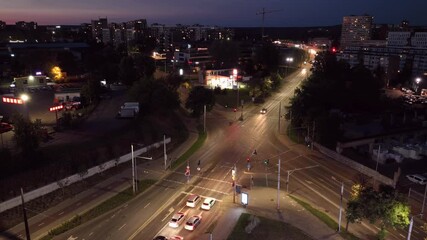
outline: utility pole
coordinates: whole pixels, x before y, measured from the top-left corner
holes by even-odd
[[[235,203],[236,191],[236,180],[235,182],[236,178],[236,166],[235,164],[233,169],[232,170],[233,189],[233,203]]]
[[[279,109],[278,114],[279,112],[278,121],[278,131],[280,135],[281,127],[281,101],[279,101]]]
[[[30,235],[28,221],[26,213],[25,203],[24,198],[23,190],[21,187],[21,197],[22,205],[24,220],[26,236],[27,240],[31,240]]]
[[[424,213],[425,202],[426,198],[427,190],[427,183],[426,185],[424,194],[422,207],[421,211],[421,215],[425,214]]]
[[[315,121],[313,121],[312,137],[311,142],[311,150],[313,150],[314,142],[315,138],[314,140],[315,134],[314,136],[315,132]]]
[[[280,170],[281,164],[281,160],[279,157],[278,164],[278,178],[277,193],[277,210],[281,209],[280,208]]]
[[[131,144],[131,156],[132,172],[132,180],[133,194],[137,193],[136,192],[135,177],[135,166],[134,155],[133,144]]]
[[[164,147],[164,168],[166,171],[167,167],[167,158],[166,147],[165,134],[163,139]]]
[[[339,218],[338,223],[338,232],[342,231],[341,230],[341,226],[342,212],[343,197],[344,189],[344,182],[341,182],[340,200]]]
[[[375,170],[378,174],[378,164],[380,155],[381,145],[379,145],[378,148],[376,163],[376,167]],[[374,182],[373,184],[375,188],[376,178],[376,177],[374,177]]]
[[[413,224],[413,216],[411,216],[409,228],[407,238],[407,240],[410,240],[411,239],[411,235]]]
[[[206,133],[206,105],[204,105],[204,133]]]

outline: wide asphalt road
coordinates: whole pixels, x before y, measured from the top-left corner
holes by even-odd
[[[292,75],[281,92],[273,96],[267,103],[260,106],[247,107],[243,113],[243,121],[235,122],[236,114],[226,109],[217,108],[209,114],[207,122],[209,134],[204,146],[188,160],[192,174],[189,180],[184,176],[185,164],[159,182],[145,193],[123,206],[54,239],[151,239],[158,235],[170,236],[179,235],[187,239],[208,239],[207,233],[215,223],[216,219],[223,213],[221,205],[225,201],[232,201],[233,192],[231,171],[236,167],[236,180],[250,196],[250,187],[254,185],[276,188],[278,184],[278,163],[280,158],[280,178],[281,190],[278,196],[285,197],[287,187],[290,193],[304,199],[319,209],[328,213],[338,221],[341,183],[344,183],[344,208],[352,183],[358,178],[358,172],[313,152],[307,148],[302,150],[300,145],[285,144],[278,130],[280,124],[283,133],[287,123],[282,119],[280,123],[279,110],[280,102],[282,107],[281,112],[296,88],[306,77],[306,69]],[[202,216],[202,222],[195,231],[191,232],[184,229],[184,223],[177,229],[168,227],[169,220],[175,212],[184,212],[187,220],[190,216],[197,215]],[[195,208],[186,207],[185,202],[189,194],[197,194],[203,197],[213,197],[217,199],[216,205],[209,211],[200,210],[200,204]],[[375,226],[364,224],[351,224],[350,228],[352,232],[364,239],[372,238],[378,230]],[[391,231],[386,239],[403,239],[406,231]],[[420,233],[414,231],[411,239],[421,239]],[[260,114],[259,110],[264,107],[268,109],[267,115]],[[199,160],[201,161],[201,172],[197,172],[196,168]],[[247,157],[250,157],[251,170],[247,169]],[[240,200],[240,195],[236,195],[236,208]],[[345,226],[344,211],[341,223]],[[269,159],[268,165],[264,164],[264,159]],[[286,186],[287,179],[289,173],[289,182]],[[257,154],[252,155],[256,148]]]

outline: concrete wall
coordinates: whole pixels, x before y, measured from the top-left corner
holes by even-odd
[[[322,153],[333,159],[346,165],[352,168],[357,171],[375,179],[383,184],[395,187],[395,185],[394,180],[382,175],[376,171],[370,168],[356,162],[351,159],[344,156],[319,144],[315,143],[314,142],[314,147],[315,147]]]
[[[78,182],[107,170],[120,164],[125,163],[131,160],[131,152],[116,159],[114,159],[91,168],[84,171],[70,176],[53,183],[47,185],[24,194],[24,200],[27,202],[50,193],[59,189],[70,185],[74,183]],[[7,210],[21,205],[21,197],[19,196],[0,203],[0,212],[3,212]],[[163,141],[160,141],[148,146],[134,151],[134,155],[137,156],[148,151],[153,148],[158,148],[163,146]],[[165,143],[167,144],[171,142],[171,138],[166,138]]]

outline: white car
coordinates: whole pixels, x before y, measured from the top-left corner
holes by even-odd
[[[185,214],[181,212],[177,212],[179,213],[174,214],[172,218],[169,223],[169,226],[175,228],[179,227],[179,226],[184,220],[184,218]]]
[[[206,198],[203,203],[202,202],[201,208],[205,210],[210,210],[213,206],[215,203],[215,199],[213,198]]]
[[[199,216],[191,216],[193,217],[189,218],[185,226],[185,230],[186,229],[190,231],[192,231],[200,224],[201,220],[201,217]]]
[[[422,184],[420,185],[425,185],[427,182],[427,178],[419,174],[409,174],[411,175],[406,175],[407,179],[415,183]]]

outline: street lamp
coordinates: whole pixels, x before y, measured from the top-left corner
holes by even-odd
[[[27,103],[30,99],[29,95],[27,94],[22,94],[20,97],[23,102],[24,108],[25,116],[28,120],[30,119],[29,116],[28,108]]]
[[[416,83],[414,86],[415,90],[415,93],[417,93],[419,86],[420,83],[422,79],[419,77],[418,76],[415,80],[415,84]]]
[[[337,180],[334,176],[330,177],[337,182],[341,183],[340,194],[340,207],[339,211],[338,228],[338,232],[342,231],[341,230],[341,226],[342,212],[343,199],[344,187],[344,182],[346,181],[341,181]]]
[[[293,62],[293,58],[291,57],[287,57],[286,60],[286,71],[285,76],[287,76],[288,68],[289,64]]]
[[[134,144],[131,144],[131,152],[132,170],[132,179],[133,193],[135,194],[138,189],[137,180],[138,182],[137,171],[137,165],[135,159],[136,158],[140,158],[148,160],[152,160],[152,157],[146,157],[134,156]],[[139,143],[138,145],[140,145]]]

